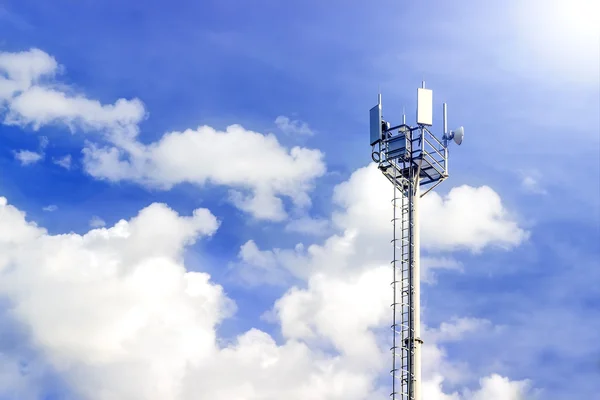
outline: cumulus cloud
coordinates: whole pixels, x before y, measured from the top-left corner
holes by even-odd
[[[322,273],[311,276],[306,289],[292,288],[276,303],[274,309],[280,321],[283,335],[289,338],[309,340],[316,338],[324,338],[334,345],[337,350],[348,357],[348,363],[376,368],[383,363],[384,354],[379,345],[374,329],[382,326],[389,318],[389,304],[391,304],[391,293],[381,288],[389,288],[389,267],[380,267],[345,276]]]
[[[39,151],[35,152],[27,150],[21,150],[13,152],[15,158],[20,162],[22,166],[31,165],[37,163],[45,158],[45,150],[49,143],[49,139],[45,136],[39,136]]]
[[[546,195],[547,193],[546,189],[543,188],[540,182],[541,175],[538,171],[532,170],[534,171],[521,172],[521,186],[523,190],[531,194]]]
[[[38,49],[14,53],[0,52],[0,72],[6,77],[0,77],[0,100],[7,102],[7,112],[4,118],[4,123],[21,126],[30,125],[36,130],[44,125],[56,123],[64,124],[74,129],[94,130],[128,128],[135,128],[145,115],[143,104],[137,99],[130,100],[122,99],[117,100],[114,105],[103,105],[97,101],[88,99],[84,96],[72,94],[65,91],[54,88],[52,78],[60,71],[59,66],[55,59],[46,53]]]
[[[421,258],[421,277],[424,282],[431,283],[436,283],[437,278],[435,272],[437,270],[444,270],[463,271],[463,265],[458,261],[452,258],[446,257],[430,257],[426,256]]]
[[[422,220],[423,242],[427,248],[443,250],[449,250],[455,248],[462,248],[477,252],[490,245],[508,249],[518,245],[528,238],[529,234],[520,228],[504,207],[499,195],[487,186],[476,188],[464,185],[452,189],[447,196],[443,197],[434,192],[423,198],[423,216]]]
[[[229,198],[236,206],[260,219],[281,220],[287,216],[280,196],[288,197],[298,208],[310,205],[308,193],[313,187],[313,180],[326,172],[321,151],[298,147],[287,150],[279,143],[275,136],[249,131],[238,125],[231,125],[224,131],[219,131],[207,126],[192,130],[168,133],[157,142],[149,145],[131,144],[130,152],[113,147],[99,147],[91,145],[84,149],[84,162],[86,170],[93,176],[113,181],[130,180],[149,186],[168,189],[179,183],[187,182],[199,185],[214,184],[232,187]]]
[[[0,102],[8,100],[18,92],[26,90],[31,87],[34,83],[38,83],[43,77],[52,77],[57,71],[58,65],[55,59],[46,53],[38,49],[32,49],[27,51],[12,53],[0,52],[0,72],[3,72],[0,76]]]
[[[278,116],[275,121],[275,123],[280,130],[286,134],[291,135],[305,135],[310,136],[314,135],[314,131],[310,128],[308,124],[302,121],[298,120],[292,120],[288,117],[284,116]]]
[[[85,234],[50,235],[47,231],[28,221],[23,213],[0,197],[0,294],[10,300],[12,315],[30,331],[33,343],[45,354],[52,365],[80,398],[99,399],[173,398],[248,399],[385,399],[387,390],[379,383],[386,367],[390,291],[381,289],[389,287],[389,267],[361,255],[365,249],[355,239],[361,237],[355,221],[340,235],[333,235],[321,245],[298,246],[292,250],[260,250],[252,240],[240,249],[240,259],[256,268],[262,268],[269,277],[281,264],[305,283],[289,288],[273,307],[273,320],[280,325],[284,341],[279,344],[267,333],[252,328],[224,344],[217,335],[217,326],[232,314],[234,306],[222,287],[212,282],[208,273],[188,271],[183,262],[183,250],[199,238],[212,235],[219,228],[216,218],[206,209],[195,210],[192,216],[182,217],[163,204],[152,204],[129,221],[123,220],[111,227],[94,229]],[[477,400],[474,396],[501,393],[526,393],[529,386],[493,376],[475,391],[446,394],[441,390],[443,380],[461,371],[447,360],[440,343],[451,340],[486,324],[475,320],[464,320],[441,326],[431,334],[424,350],[433,369],[427,372],[424,390],[445,398]]]
[[[530,391],[531,382],[527,380],[519,381],[511,381],[507,378],[496,374],[494,374],[488,377],[481,378],[479,382],[482,389],[475,391],[466,390],[465,398],[471,400],[521,400],[537,398],[538,391]]]
[[[39,146],[41,150],[45,150],[49,144],[49,140],[48,137],[44,136],[40,136],[39,139]]]
[[[474,318],[455,318],[450,321],[441,323],[439,327],[426,329],[425,337],[430,341],[437,343],[461,340],[466,335],[474,332],[486,330],[491,328],[491,324],[489,320]]]
[[[257,133],[236,125],[229,126],[225,131],[219,131],[207,126],[176,132],[170,132],[154,143],[146,144],[137,140],[139,124],[148,115],[140,99],[118,99],[112,104],[104,104],[80,94],[73,93],[67,88],[46,82],[56,74],[59,68],[55,60],[39,49],[21,53],[0,53],[0,72],[5,74],[7,78],[0,78],[0,99],[6,102],[5,124],[31,127],[36,130],[46,125],[62,125],[74,132],[78,131],[103,133],[104,144],[89,140],[83,149],[85,170],[93,177],[113,182],[126,180],[150,187],[166,190],[178,184],[189,183],[201,186],[208,184],[223,185],[230,188],[230,200],[235,206],[259,219],[279,221],[287,217],[282,198],[287,196],[297,208],[310,206],[309,194],[316,179],[325,173],[325,166],[321,151],[296,146],[288,149],[280,144],[274,135]],[[309,128],[294,121],[287,121],[286,128],[305,132]],[[63,158],[59,165],[66,167],[70,162]]]
[[[356,170],[348,180],[334,187],[333,203],[339,208],[333,212],[330,224],[337,231],[319,244],[305,245],[301,243],[291,249],[263,250],[254,242],[244,245],[251,249],[255,259],[269,260],[268,269],[247,260],[233,265],[237,272],[246,282],[280,284],[287,275],[307,281],[315,274],[322,273],[333,274],[350,274],[389,264],[391,253],[390,241],[392,232],[391,220],[393,209],[389,200],[392,195],[391,186],[374,165]],[[520,244],[528,237],[529,233],[522,229],[502,204],[500,197],[491,188],[463,186],[450,190],[449,195],[444,198],[432,192],[424,197],[421,210],[422,243],[429,252],[438,254],[463,248],[477,253],[487,247],[511,248]],[[422,256],[421,275],[426,283],[436,283],[435,270],[462,270],[462,265],[453,258],[442,255]],[[425,201],[431,195],[431,200]]]
[[[365,270],[350,277],[319,274],[310,278],[306,289],[292,288],[275,304],[275,315],[281,325],[283,336],[298,339],[315,346],[323,342],[333,345],[336,350],[345,355],[348,365],[355,366],[359,365],[376,369],[385,364],[389,356],[389,324],[389,305],[391,301],[391,292],[380,289],[389,285],[389,268],[382,267],[374,270]],[[423,351],[423,399],[442,400],[477,400],[481,399],[502,400],[508,399],[515,400],[535,399],[538,392],[532,389],[531,381],[512,381],[508,378],[493,374],[480,380],[480,387],[474,390],[466,388],[449,393],[442,388],[445,381],[456,385],[469,380],[472,375],[465,363],[449,361],[443,346],[445,342],[460,340],[474,333],[494,329],[490,321],[471,318],[456,318],[435,328],[425,329]]]
[[[297,400],[312,399],[335,400],[361,400],[365,399],[382,400],[388,398],[373,388],[374,374],[363,369],[353,369],[348,366],[343,357],[332,357],[323,352],[313,350],[302,341],[289,340],[279,347],[270,335],[255,329],[251,330],[238,337],[235,343],[219,352],[210,362],[197,369],[197,373],[186,375],[184,398],[194,399],[198,398],[216,400],[243,399],[262,399],[267,400],[286,399]]]
[[[183,263],[182,250],[202,236],[212,235],[218,227],[217,219],[207,210],[201,208],[188,217],[179,216],[165,205],[153,204],[128,221],[123,220],[109,228],[95,229],[83,235],[71,234],[53,236],[27,219],[23,213],[0,197],[0,293],[10,300],[12,314],[31,332],[32,340],[80,398],[99,399],[180,399],[279,398],[360,399],[373,398],[375,373],[359,366],[351,367],[343,357],[328,354],[300,340],[290,339],[278,345],[268,333],[253,329],[239,335],[231,344],[220,346],[216,331],[216,326],[233,312],[233,306],[220,285],[212,283],[207,273],[187,271]]]
[[[428,193],[421,201],[421,225],[422,245],[426,250],[437,251],[446,251],[462,249],[478,252],[489,246],[511,248],[518,245],[528,238],[528,233],[522,229],[503,205],[499,195],[492,189],[486,186],[476,188],[464,185],[454,188],[444,197],[435,192]],[[354,228],[369,234],[389,237],[391,226],[390,222],[393,210],[388,199],[392,199],[393,189],[374,164],[355,171],[349,180],[337,186],[334,192],[334,200],[343,209],[332,217],[341,228]]]
[[[39,153],[26,150],[20,150],[14,152],[14,158],[20,162],[22,166],[26,166],[34,164],[42,160],[44,157],[43,153]]]
[[[137,125],[145,116],[144,106],[139,99],[128,100],[120,99],[110,105],[102,105],[99,101],[91,100],[79,95],[70,95],[64,92],[40,86],[33,86],[16,96],[11,101],[9,111],[5,118],[5,124],[23,126],[30,125],[36,130],[44,125],[55,124],[62,124],[70,127],[73,132],[77,128],[85,130],[111,130],[113,134],[117,131],[125,130],[129,133],[137,131]]]
[[[58,165],[68,170],[71,168],[72,162],[72,158],[70,154],[69,154],[57,159],[53,159],[54,164]]]
[[[287,283],[288,275],[284,269],[279,268],[278,257],[279,249],[263,251],[259,250],[256,244],[253,240],[249,240],[241,246],[238,255],[239,262],[231,264],[231,267],[243,283],[252,286],[268,283],[274,285],[282,285]]]
[[[105,221],[101,218],[97,216],[93,216],[90,220],[89,222],[89,226],[93,228],[100,228],[105,226],[106,225]]]
[[[220,286],[212,284],[207,274],[186,271],[181,262],[181,253],[185,245],[193,243],[197,237],[213,234],[219,225],[216,219],[207,209],[198,209],[189,217],[181,217],[164,205],[154,204],[141,211],[138,216],[129,221],[122,220],[111,228],[94,230],[82,236],[74,234],[53,236],[26,219],[23,213],[0,198],[0,270],[3,276],[0,293],[11,300],[13,315],[30,329],[34,342],[43,349],[55,366],[85,398],[174,398],[181,375],[185,372],[187,361],[204,356],[212,350],[214,335],[213,327],[228,314],[228,301]]]
[[[321,243],[306,247],[300,244],[293,249],[260,250],[254,242],[244,244],[248,263],[240,266],[241,272],[270,284],[269,278],[283,268],[298,280],[275,304],[267,319],[279,323],[284,338],[303,342],[318,348],[332,348],[344,356],[347,364],[353,368],[361,366],[377,370],[389,357],[389,323],[392,292],[388,290],[391,272],[389,266],[390,251],[389,245],[391,204],[383,199],[391,197],[389,183],[384,179],[379,181],[380,173],[373,167],[360,169],[334,190],[334,202],[340,207],[333,215],[333,223],[340,230]],[[443,390],[443,382],[457,383],[464,382],[470,373],[465,365],[449,361],[443,347],[444,343],[459,340],[471,333],[493,329],[489,321],[470,318],[455,318],[432,329],[425,329],[423,353],[424,398],[433,399],[471,400],[490,394],[492,399],[521,399],[532,394],[528,381],[514,382],[502,377],[497,390],[490,392],[490,382],[496,382],[497,376],[493,375],[481,381],[481,387],[472,392],[464,389],[450,394]],[[499,223],[499,234],[488,234],[483,241],[468,235],[453,242],[449,248],[444,241],[439,249],[469,248],[474,251],[503,242],[506,238],[504,225],[519,228],[501,206],[501,218],[488,218],[483,222],[471,219],[462,221],[457,225],[445,225],[443,221],[428,226],[427,231],[439,238],[451,234],[454,230],[494,232]],[[423,257],[423,275],[431,277],[431,270],[437,268],[458,270],[462,268],[459,262],[447,256]],[[497,195],[486,188],[483,196],[477,196],[470,201],[474,206],[485,207],[487,201]],[[425,208],[434,213],[447,208],[447,212],[455,212],[452,206],[434,203]],[[260,265],[266,273],[262,276],[258,271]],[[491,208],[497,210],[497,204],[490,204]]]
[[[466,366],[449,360],[443,348],[443,343],[462,340],[476,333],[481,334],[495,329],[491,322],[485,319],[467,318],[454,318],[449,322],[444,322],[439,327],[433,328],[425,327],[423,336],[425,341],[423,348],[423,399],[442,400],[530,400],[538,398],[540,391],[533,388],[530,380],[514,381],[494,373],[479,380],[479,387],[475,389],[466,388],[449,393],[443,390],[443,385],[445,381],[456,384],[464,381],[470,373]]]
[[[531,389],[531,382],[527,380],[519,381],[512,381],[497,374],[493,374],[479,380],[480,388],[473,391],[466,389],[460,392],[454,392],[450,394],[444,393],[442,389],[443,378],[439,375],[432,379],[423,383],[423,398],[430,400],[531,400],[539,398],[539,391]]]
[[[326,219],[320,218],[302,217],[300,218],[294,219],[288,222],[285,227],[285,231],[310,235],[319,236],[327,234],[329,230],[330,226],[330,221]]]

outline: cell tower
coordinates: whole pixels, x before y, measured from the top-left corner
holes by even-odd
[[[393,270],[393,279],[391,284],[393,292],[393,322],[391,327],[393,332],[393,343],[391,348],[392,362],[392,391],[390,395],[392,400],[421,400],[421,348],[422,344],[420,324],[420,252],[419,199],[428,193],[448,177],[448,146],[450,139],[460,146],[464,136],[463,126],[448,134],[447,127],[447,106],[443,103],[443,133],[441,141],[430,131],[433,121],[433,94],[423,83],[417,94],[417,127],[407,126],[405,114],[400,125],[393,126],[383,118],[380,93],[377,105],[370,110],[370,140],[372,148],[372,159],[393,185],[392,203],[393,207],[393,259],[391,263]],[[422,194],[421,187],[425,189]]]

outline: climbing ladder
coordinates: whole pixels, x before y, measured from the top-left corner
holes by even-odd
[[[379,145],[379,169],[393,185],[393,257],[392,263],[393,273],[392,287],[393,291],[393,320],[392,324],[393,340],[391,349],[393,362],[391,373],[393,385],[390,396],[391,400],[421,400],[418,382],[421,376],[420,357],[420,347],[423,343],[419,336],[419,280],[417,269],[418,257],[416,245],[419,232],[415,224],[418,200],[421,196],[419,186],[433,183],[432,189],[447,176],[445,158],[437,161],[436,157],[445,157],[445,150],[436,148],[432,143],[440,143],[425,127],[409,128],[403,125],[394,134],[386,134],[386,138]]]
[[[393,217],[392,221],[394,235],[392,240],[393,250],[393,258],[392,262],[393,274],[392,288],[393,292],[393,302],[391,306],[393,311],[393,323],[391,327],[393,331],[393,344],[391,349],[393,361],[391,373],[393,377],[393,387],[390,397],[394,400],[414,400],[414,381],[413,368],[415,351],[414,346],[414,313],[412,297],[414,293],[413,278],[413,262],[414,252],[412,239],[414,223],[411,197],[414,193],[412,176],[413,162],[399,159],[393,161],[390,173],[394,175],[387,177],[394,183],[393,208]]]

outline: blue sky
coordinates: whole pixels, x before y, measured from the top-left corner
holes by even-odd
[[[381,87],[386,118],[400,120],[403,106],[411,120],[421,79],[433,90],[437,110],[447,101],[451,126],[466,126],[464,146],[451,148],[451,178],[436,190],[443,197],[459,186],[489,186],[502,200],[502,221],[512,221],[530,236],[503,247],[512,238],[493,236],[480,253],[467,240],[449,250],[425,249],[425,256],[452,258],[463,268],[435,270],[436,283],[423,286],[424,322],[431,328],[460,317],[487,320],[494,327],[455,341],[439,342],[448,362],[467,366],[460,379],[445,378],[442,390],[471,399],[465,389],[478,390],[480,378],[496,373],[516,382],[528,378],[544,399],[593,398],[600,390],[600,286],[600,35],[592,15],[593,1],[465,2],[458,4],[430,1],[414,4],[398,1],[182,1],[178,2],[54,1],[7,0],[0,4],[0,52],[7,54],[40,49],[61,65],[47,87],[110,105],[121,98],[142,100],[145,116],[135,123],[137,145],[152,147],[166,134],[207,125],[221,132],[234,123],[260,134],[272,133],[285,150],[295,146],[322,151],[325,171],[288,185],[309,184],[310,206],[294,204],[301,194],[274,193],[283,203],[287,216],[279,220],[262,219],[232,201],[230,190],[262,190],[266,182],[248,188],[242,183],[222,184],[182,179],[167,189],[139,182],[153,176],[153,171],[111,180],[89,170],[81,150],[90,143],[123,149],[110,134],[111,125],[89,130],[77,119],[73,133],[60,118],[35,130],[33,124],[7,122],[13,106],[1,102],[0,149],[0,195],[53,235],[89,232],[91,217],[98,216],[110,227],[122,219],[129,220],[151,203],[164,203],[185,217],[199,207],[206,208],[221,222],[217,232],[187,247],[184,255],[186,269],[207,272],[237,305],[237,312],[215,327],[220,340],[231,342],[253,327],[269,334],[282,347],[290,338],[283,324],[263,317],[293,287],[312,291],[315,276],[296,272],[281,255],[299,243],[321,245],[350,227],[360,226],[366,242],[367,222],[336,226],[334,214],[352,209],[335,200],[336,187],[370,162],[367,113]],[[37,374],[27,374],[37,388],[32,398],[86,398],[87,393],[74,383],[80,376],[60,366],[58,351],[39,332],[33,317],[13,312],[23,298],[4,291],[0,352],[9,355],[6,364],[28,360]],[[250,283],[240,278],[240,247],[252,239],[261,252],[283,276],[281,283]],[[299,217],[328,221],[317,234],[293,232],[285,226]],[[14,156],[18,150],[40,151],[40,135],[49,139],[42,161],[23,166]],[[279,116],[307,123],[314,135],[286,133],[274,121]],[[245,156],[244,149],[212,148],[224,158]],[[8,379],[0,379],[0,394],[7,399],[15,398]],[[70,154],[73,166],[66,170],[52,161]],[[287,166],[267,165],[265,177]],[[439,235],[451,235],[454,228],[440,225]],[[81,355],[69,362],[91,362]],[[433,116],[439,133],[441,114]],[[50,204],[58,207],[52,212],[42,210]],[[339,337],[322,335],[335,344]],[[233,141],[226,146],[246,145]]]

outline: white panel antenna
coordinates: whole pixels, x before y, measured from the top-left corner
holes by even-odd
[[[433,125],[433,94],[431,89],[427,89],[423,88],[418,88],[417,99],[417,124],[420,125],[430,126]]]

